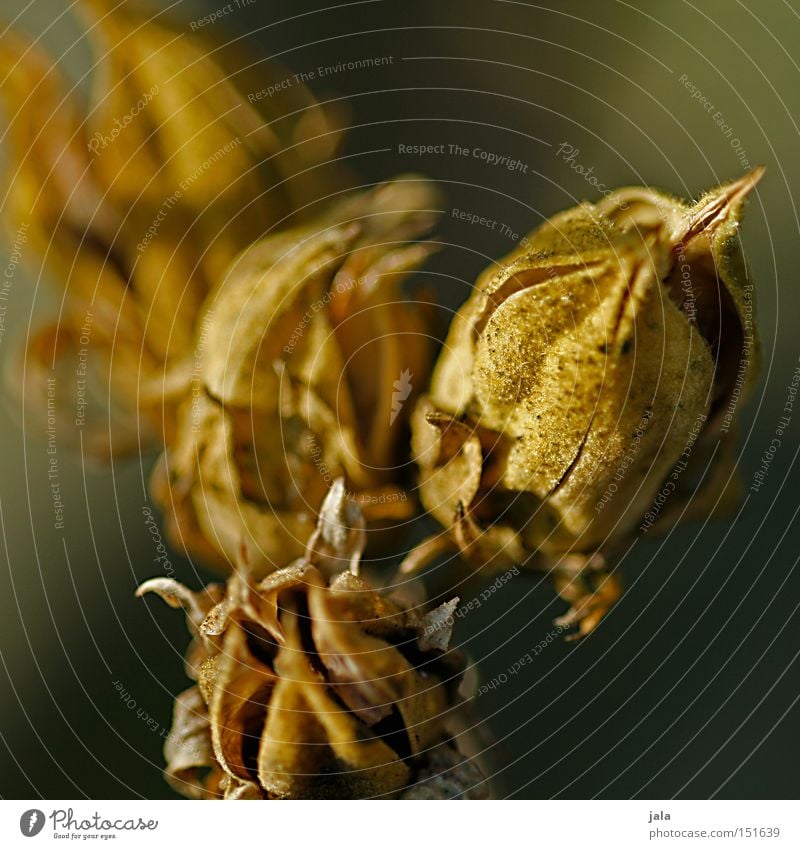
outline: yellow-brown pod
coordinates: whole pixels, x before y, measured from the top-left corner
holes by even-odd
[[[364,798],[390,795],[402,790],[448,736],[447,726],[457,706],[463,659],[448,647],[453,621],[453,602],[424,615],[375,591],[355,573],[363,543],[363,521],[339,484],[331,492],[318,528],[303,559],[258,581],[239,571],[222,590],[217,584],[195,594],[171,579],[157,578],[143,584],[138,593],[156,592],[172,605],[185,607],[195,639],[186,663],[198,687],[180,695],[175,714],[175,727],[166,748],[168,778],[187,795],[206,797],[211,794],[253,798]],[[323,573],[349,563],[351,569],[327,579]],[[340,523],[349,515],[355,526]]]
[[[358,500],[372,529],[410,517],[416,508],[405,488],[409,457],[407,422],[417,391],[426,385],[433,354],[429,304],[411,302],[403,290],[403,279],[426,259],[434,245],[414,240],[431,227],[439,197],[430,183],[419,177],[403,177],[343,200],[312,223],[263,239],[242,253],[206,300],[190,360],[179,362],[167,375],[168,399],[179,411],[175,435],[154,478],[153,492],[165,511],[173,540],[191,552],[224,564],[237,563],[243,543],[249,548],[251,568],[260,576],[301,554],[331,481],[341,475]],[[406,375],[406,392],[396,390]]]
[[[580,573],[602,571],[606,558],[651,525],[665,526],[689,506],[688,514],[707,513],[733,493],[729,455],[733,420],[756,372],[758,343],[753,318],[752,287],[745,273],[737,234],[744,198],[761,176],[761,169],[712,191],[694,205],[645,188],[621,189],[595,205],[586,203],[559,214],[531,233],[509,257],[486,270],[455,319],[435,370],[429,395],[416,408],[413,426],[422,501],[477,568],[523,561],[561,572],[560,584],[574,605],[569,618],[589,631],[605,608],[615,579],[609,578],[601,603],[581,584]],[[699,480],[717,442],[723,442],[716,464]],[[669,497],[655,508],[665,487]]]

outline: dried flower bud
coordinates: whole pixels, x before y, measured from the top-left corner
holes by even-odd
[[[2,215],[12,234],[24,226],[28,240],[66,293],[55,325],[43,328],[29,349],[28,396],[44,397],[53,362],[67,362],[63,373],[74,378],[76,363],[83,363],[85,382],[99,387],[97,397],[84,393],[90,411],[107,399],[110,380],[112,402],[130,409],[144,408],[161,431],[162,400],[142,390],[168,364],[190,352],[199,306],[238,252],[287,218],[293,210],[325,195],[332,185],[327,168],[314,169],[317,186],[295,174],[307,172],[316,154],[328,155],[315,144],[305,145],[304,131],[333,141],[339,135],[335,126],[324,124],[319,108],[302,85],[275,97],[251,102],[247,93],[257,91],[279,71],[258,65],[258,72],[248,71],[248,55],[169,28],[162,14],[148,17],[132,2],[77,0],[75,8],[87,22],[87,40],[96,55],[89,109],[84,108],[52,59],[22,37],[7,30],[0,40],[0,67],[5,78],[1,93],[9,120],[5,149],[9,189]],[[128,426],[119,418],[114,449],[125,450],[137,436],[128,412]],[[60,394],[73,419],[73,399],[67,390]],[[313,112],[317,125],[302,130],[301,125]]]
[[[596,205],[584,204],[552,218],[535,231],[498,267],[488,268],[455,319],[434,373],[429,397],[419,402],[414,421],[414,452],[420,466],[422,503],[450,532],[450,538],[478,566],[502,567],[524,561],[560,572],[559,584],[575,605],[565,621],[583,619],[582,630],[591,630],[615,594],[615,578],[599,583],[597,594],[582,584],[582,575],[603,570],[605,558],[647,525],[646,515],[665,486],[669,492],[668,504],[660,507],[658,526],[664,527],[690,507],[708,513],[730,487],[729,432],[737,400],[743,397],[754,376],[757,344],[752,319],[752,287],[747,283],[737,233],[744,198],[762,174],[761,169],[710,192],[693,206],[651,190],[635,188],[615,192]],[[724,443],[711,470],[704,471],[720,439]]]
[[[192,358],[177,364],[158,391],[181,403],[177,434],[154,478],[154,493],[166,511],[173,541],[191,552],[235,564],[244,545],[255,573],[262,575],[302,553],[316,513],[333,478],[344,475],[349,490],[356,494],[370,524],[407,517],[415,508],[399,486],[407,454],[407,415],[413,407],[413,386],[425,386],[432,355],[429,305],[409,302],[400,290],[405,276],[429,255],[433,245],[409,241],[431,227],[438,198],[428,181],[404,177],[342,201],[315,223],[266,238],[243,253],[207,300]],[[403,405],[397,402],[395,385],[402,373],[413,375]]]
[[[166,748],[168,779],[185,794],[203,797],[215,794],[238,798],[361,798],[397,793],[415,778],[415,769],[427,767],[426,757],[447,736],[446,725],[456,703],[463,662],[459,654],[447,650],[453,621],[452,605],[424,616],[376,592],[352,571],[341,572],[328,583],[317,566],[332,556],[357,568],[364,536],[323,527],[323,520],[303,559],[256,582],[244,571],[236,573],[222,590],[217,584],[195,594],[171,579],[159,578],[143,583],[137,594],[156,592],[173,606],[185,606],[195,639],[186,663],[197,685],[177,698],[174,729]],[[326,516],[354,515],[355,505],[347,506],[343,486],[337,485],[326,500]]]

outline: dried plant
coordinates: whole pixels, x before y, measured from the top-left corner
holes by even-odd
[[[43,403],[55,372],[74,382],[76,361],[91,369],[92,409],[111,417],[88,432],[89,449],[98,455],[139,446],[143,428],[161,454],[151,482],[174,546],[222,570],[226,580],[195,593],[171,578],[155,577],[138,588],[185,609],[193,638],[185,665],[195,685],[177,697],[166,755],[168,780],[182,793],[199,798],[485,797],[487,778],[464,753],[464,656],[450,647],[457,598],[426,612],[358,575],[365,543],[389,539],[406,555],[405,523],[426,511],[443,529],[412,549],[399,569],[407,578],[447,550],[477,577],[520,564],[551,571],[571,610],[559,621],[584,635],[593,630],[620,593],[613,560],[638,534],[722,509],[737,495],[732,461],[738,408],[755,375],[758,347],[752,299],[737,235],[745,198],[761,176],[760,168],[691,204],[647,188],[624,189],[556,215],[530,234],[508,257],[486,270],[454,320],[437,362],[430,300],[409,293],[406,280],[437,247],[426,239],[443,205],[437,189],[423,177],[408,175],[348,195],[348,175],[330,162],[341,139],[341,114],[322,108],[302,85],[280,86],[282,69],[254,62],[240,49],[182,33],[128,1],[76,0],[97,59],[88,106],[37,47],[9,31],[0,38],[5,101],[9,111],[6,226],[26,235],[63,291],[58,317],[39,328],[26,350],[24,399]],[[269,99],[248,96],[267,87],[276,91]],[[421,504],[413,496],[415,460]],[[91,363],[80,359],[91,336]],[[448,562],[454,584],[462,575]]]
[[[449,649],[455,600],[424,615],[373,590],[357,573],[365,535],[351,532],[360,519],[358,507],[348,499],[341,479],[332,488],[322,507],[318,527],[303,558],[257,582],[242,568],[223,586],[215,584],[196,594],[171,579],[157,578],[143,584],[138,593],[156,592],[173,606],[184,606],[195,638],[187,656],[187,669],[198,685],[177,697],[173,730],[166,748],[167,775],[178,790],[196,797],[223,795],[228,798],[364,798],[394,794],[415,781],[429,754],[446,741],[448,720],[455,708],[464,659]]]
[[[92,348],[87,402],[99,411],[107,403],[110,384],[114,428],[97,426],[89,434],[90,445],[99,453],[132,450],[145,423],[131,424],[132,409],[151,420],[151,437],[170,439],[172,418],[159,389],[165,367],[191,354],[200,305],[240,251],[333,188],[330,169],[308,170],[332,153],[340,136],[338,128],[301,85],[255,105],[245,95],[280,69],[248,68],[248,55],[174,30],[160,18],[149,18],[133,3],[78,0],[76,7],[87,21],[87,37],[96,55],[89,105],[84,105],[75,88],[39,48],[11,30],[3,33],[0,68],[6,79],[1,94],[10,118],[6,139],[8,192],[2,215],[11,233],[26,225],[30,244],[44,260],[45,272],[64,289],[58,317],[38,330],[27,351],[25,398],[42,405],[54,361],[68,385],[88,322]],[[71,404],[70,392],[58,396]]]
[[[736,406],[752,382],[757,361],[757,341],[752,312],[752,290],[743,267],[738,231],[744,198],[762,175],[760,170],[712,191],[694,205],[644,188],[618,190],[596,205],[584,204],[555,216],[530,234],[510,256],[485,272],[453,322],[427,396],[420,403],[414,417],[414,451],[420,470],[422,504],[449,531],[446,537],[427,541],[409,558],[404,571],[416,570],[446,544],[453,544],[475,568],[503,569],[522,563],[554,571],[560,591],[573,605],[562,623],[580,623],[581,634],[591,631],[618,594],[618,577],[605,571],[606,559],[644,529],[662,490],[669,498],[658,506],[657,525],[663,529],[680,517],[704,515],[729,503],[737,487],[730,460]],[[723,443],[710,472],[703,475],[719,440]]]
[[[407,176],[345,199],[311,224],[265,238],[241,254],[206,301],[193,356],[178,363],[161,386],[166,402],[178,408],[177,430],[154,477],[154,493],[164,509],[175,544],[227,566],[236,562],[244,545],[252,569],[262,575],[302,551],[320,505],[334,478],[343,475],[372,527],[414,515],[415,503],[404,487],[403,467],[408,468],[407,420],[413,401],[393,418],[393,378],[404,368],[426,380],[433,354],[430,310],[424,302],[408,302],[401,287],[405,276],[424,261],[434,246],[408,241],[430,229],[439,196],[428,181]]]

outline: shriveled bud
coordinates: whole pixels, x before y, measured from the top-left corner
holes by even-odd
[[[409,301],[402,291],[403,278],[432,252],[434,245],[411,241],[427,230],[435,219],[438,196],[427,181],[409,176],[382,185],[371,191],[346,198],[313,224],[268,237],[241,254],[206,302],[192,356],[167,374],[166,399],[181,403],[176,436],[154,478],[154,493],[165,509],[176,543],[229,564],[238,562],[244,545],[252,568],[261,576],[292,557],[301,555],[321,503],[334,478],[344,476],[348,490],[356,494],[370,524],[405,518],[415,511],[410,498],[401,487],[407,454],[407,420],[414,403],[413,387],[425,386],[432,357],[429,304]],[[397,402],[395,385],[403,373],[413,375],[403,404]]]
[[[327,534],[322,521],[304,558],[256,583],[245,570],[233,575],[222,592],[218,585],[196,594],[169,579],[154,579],[141,586],[138,593],[156,592],[172,605],[185,605],[195,640],[186,661],[197,686],[177,697],[173,732],[165,749],[168,779],[186,795],[244,798],[363,798],[397,793],[424,774],[431,781],[431,752],[439,751],[456,705],[463,664],[461,656],[448,648],[453,621],[452,606],[424,615],[380,594],[349,570],[327,581],[317,567],[333,556],[356,566],[364,540],[356,534]],[[332,492],[329,511],[341,515],[347,511],[342,488]],[[442,769],[457,777],[452,761]]]
[[[728,455],[732,419],[756,372],[757,342],[752,313],[752,288],[746,277],[737,234],[743,200],[762,174],[759,168],[739,180],[713,190],[693,205],[641,187],[616,191],[596,205],[585,204],[557,215],[531,233],[507,259],[486,271],[456,317],[436,367],[429,396],[419,403],[414,418],[414,448],[421,475],[421,499],[475,566],[499,566],[523,561],[561,572],[560,588],[575,604],[566,621],[583,620],[583,631],[592,629],[616,592],[613,577],[595,594],[581,585],[582,575],[603,570],[605,558],[647,527],[659,494],[666,488],[670,496],[650,523],[664,528],[680,514],[707,512],[731,489]],[[704,471],[719,441],[716,464]]]
[[[97,60],[90,75],[90,104],[83,104],[53,59],[19,34],[6,30],[0,38],[1,97],[8,120],[5,145],[8,192],[1,214],[12,235],[24,227],[28,247],[22,252],[27,261],[33,252],[64,291],[57,319],[38,332],[28,350],[26,397],[38,402],[45,394],[54,363],[65,363],[63,376],[74,384],[76,364],[80,363],[87,422],[108,403],[128,412],[113,419],[112,446],[92,443],[100,451],[132,449],[144,426],[130,412],[139,409],[154,421],[153,437],[170,434],[171,414],[150,386],[166,367],[191,351],[199,306],[236,254],[301,208],[342,184],[327,167],[313,169],[317,185],[299,176],[332,150],[305,141],[306,132],[334,142],[340,134],[301,84],[273,98],[255,100],[249,96],[284,72],[252,62],[239,44],[235,50],[172,28],[162,15],[147,16],[136,2],[77,0],[72,9],[87,23],[86,39]],[[74,418],[73,388],[59,393],[70,419]],[[110,423],[100,421],[91,437],[107,441]],[[313,128],[304,119],[316,115]]]

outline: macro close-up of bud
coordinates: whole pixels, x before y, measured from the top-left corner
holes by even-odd
[[[618,593],[618,576],[606,571],[609,559],[650,526],[664,529],[677,519],[710,514],[729,504],[737,489],[729,458],[734,447],[736,407],[753,383],[758,358],[752,292],[739,247],[738,231],[744,200],[762,175],[759,168],[740,179],[712,190],[694,205],[644,188],[621,189],[595,205],[586,203],[555,216],[526,237],[512,254],[486,270],[455,317],[434,371],[429,395],[420,401],[414,415],[414,453],[420,469],[420,495],[425,508],[448,530],[449,538],[474,569],[496,570],[523,563],[553,572],[562,595],[574,604],[564,622],[580,624],[581,634],[592,630]]]
[[[204,305],[192,356],[168,371],[158,393],[178,409],[176,432],[154,474],[153,491],[165,513],[175,545],[225,567],[238,561],[243,545],[248,549],[251,566],[262,575],[301,553],[331,481],[342,475],[357,498],[371,529],[411,517],[418,509],[404,485],[409,474],[407,421],[416,394],[412,388],[425,386],[433,354],[430,304],[403,294],[404,278],[424,261],[436,245],[412,240],[429,230],[436,218],[437,192],[429,182],[409,175],[344,199],[313,223],[261,240],[239,256]],[[396,386],[405,374],[410,377],[400,406]]]
[[[396,795],[406,789],[419,799],[435,793],[441,783],[465,798],[480,798],[486,791],[478,767],[464,760],[447,732],[457,714],[464,659],[449,648],[454,601],[424,614],[372,589],[357,573],[364,538],[350,533],[359,511],[338,481],[331,490],[322,509],[319,525],[303,558],[256,583],[246,570],[237,572],[225,586],[215,584],[195,593],[170,578],[155,578],[139,587],[139,595],[155,592],[172,606],[185,608],[194,640],[186,658],[187,672],[198,684],[177,697],[172,730],[165,747],[167,779],[184,795],[199,798],[373,798]],[[326,579],[323,572],[349,563],[350,567]],[[429,767],[440,762],[444,777]]]

